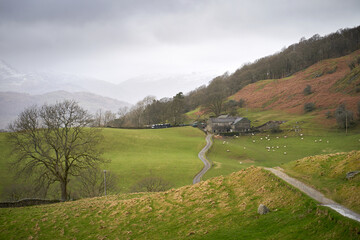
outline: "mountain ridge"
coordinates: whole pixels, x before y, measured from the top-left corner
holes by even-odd
[[[121,101],[107,97],[105,97],[91,93],[85,92],[78,92],[72,93],[62,90],[52,92],[43,94],[33,95],[27,93],[11,92],[0,92],[0,128],[5,128],[9,122],[15,119],[20,112],[24,110],[24,109],[33,105],[52,104],[66,99],[70,99],[74,100],[78,102],[80,106],[84,108],[93,114],[99,109],[105,110],[109,110],[116,113],[120,107],[130,107],[132,104]]]

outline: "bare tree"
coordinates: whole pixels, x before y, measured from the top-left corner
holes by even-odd
[[[146,177],[142,179],[132,186],[131,191],[134,192],[156,192],[165,191],[171,188],[171,183],[167,181],[160,177],[152,176],[148,177]]]
[[[111,112],[112,111],[109,110],[105,111],[104,115],[103,126],[107,127],[107,126],[111,121],[115,120],[116,116],[116,114]]]
[[[92,126],[96,127],[100,127],[103,126],[104,120],[103,122],[104,118],[104,114],[102,110],[103,109],[98,109],[95,114],[93,124],[92,122]]]
[[[74,101],[66,101],[68,100],[52,105],[44,105],[40,108],[35,106],[24,110],[14,122],[10,124],[9,128],[11,132],[8,136],[8,140],[11,144],[15,159],[12,163],[19,174],[23,174],[32,175],[36,174],[38,178],[50,183],[55,182],[59,182],[61,187],[61,198],[64,202],[68,198],[67,187],[71,176],[77,176],[84,169],[90,167],[94,167],[98,164],[105,161],[100,157],[101,152],[97,146],[100,142],[102,137],[98,129],[90,128],[86,128],[92,120],[92,117]]]
[[[95,197],[103,195],[105,186],[104,181],[104,175],[103,171],[99,168],[87,168],[80,173],[77,181],[79,184],[77,192],[81,197]],[[118,176],[114,173],[110,171],[106,171],[106,190],[109,192],[113,192],[117,190]]]

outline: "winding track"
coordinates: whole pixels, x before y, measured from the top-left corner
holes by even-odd
[[[212,135],[210,134],[208,134],[206,138],[206,142],[207,142],[206,146],[199,152],[198,156],[200,159],[204,164],[204,166],[202,170],[195,176],[193,180],[193,184],[195,184],[201,181],[201,177],[211,168],[211,165],[209,161],[207,160],[205,155],[208,150],[212,145],[212,141],[211,139]]]
[[[283,172],[276,169],[270,168],[263,168],[271,172],[288,183],[297,188],[303,192],[310,197],[321,203],[321,205],[326,206],[331,208],[339,213],[344,216],[360,222],[360,214],[358,214],[333,201],[333,200],[326,198],[323,194],[316,190],[293,178],[288,176],[288,175]]]

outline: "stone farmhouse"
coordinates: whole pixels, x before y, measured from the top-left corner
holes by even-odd
[[[251,130],[251,122],[249,119],[236,116],[222,115],[216,118],[210,118],[208,121],[206,130],[209,132],[214,133],[218,133],[239,132],[247,132]]]

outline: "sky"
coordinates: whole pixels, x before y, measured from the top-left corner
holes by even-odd
[[[309,38],[315,34],[325,35],[343,28],[350,28],[360,25],[360,0],[316,0],[306,1],[280,0],[266,1],[252,0],[248,1],[238,0],[62,0],[0,0],[0,58],[24,71],[52,71],[92,77],[116,83],[143,75],[166,74],[170,75],[208,72],[221,74],[227,71],[232,72],[246,63],[279,51],[283,48],[299,41],[301,37]]]

